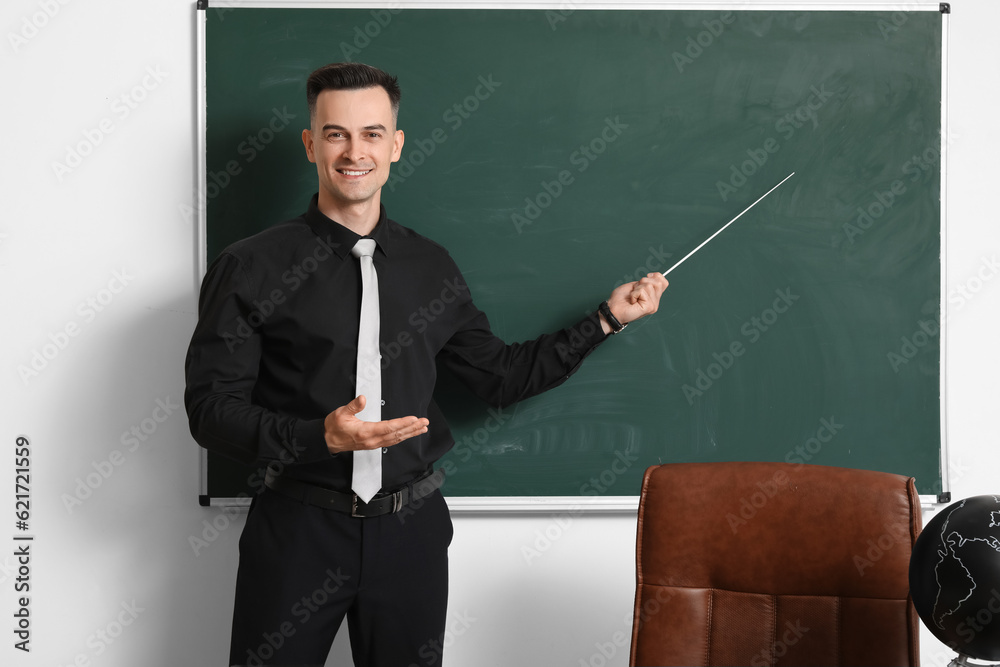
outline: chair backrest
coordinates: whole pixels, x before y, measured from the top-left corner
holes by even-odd
[[[803,464],[737,462],[672,464],[651,467],[645,472],[638,515],[637,582],[630,665],[918,665],[918,619],[909,596],[908,567],[912,547],[921,527],[919,498],[912,478],[885,473]]]

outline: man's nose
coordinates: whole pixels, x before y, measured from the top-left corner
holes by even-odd
[[[365,157],[363,144],[360,142],[349,140],[345,145],[343,154],[346,159],[352,163],[360,162]]]

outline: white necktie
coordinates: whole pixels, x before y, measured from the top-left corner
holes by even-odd
[[[376,422],[381,420],[381,376],[379,342],[379,301],[377,277],[372,257],[377,243],[371,239],[360,239],[350,252],[360,260],[362,283],[362,295],[358,343],[356,395],[365,395],[367,405],[357,416],[361,421]],[[352,490],[367,504],[382,486],[381,449],[355,451],[353,457]]]

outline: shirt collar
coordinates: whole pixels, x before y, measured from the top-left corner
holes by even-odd
[[[327,241],[338,256],[342,258],[347,256],[359,239],[364,238],[345,226],[328,217],[318,209],[318,194],[314,194],[304,217],[306,222],[318,237]],[[374,229],[368,237],[376,240],[377,248],[384,255],[388,255],[388,248],[391,244],[386,211],[384,206],[380,204],[379,218]]]

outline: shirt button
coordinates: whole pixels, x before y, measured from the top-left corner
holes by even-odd
[[[388,448],[383,448],[382,451],[383,455],[387,454],[388,452]]]
[[[381,404],[383,407],[386,403],[386,402],[383,398],[383,400],[381,400]]]

